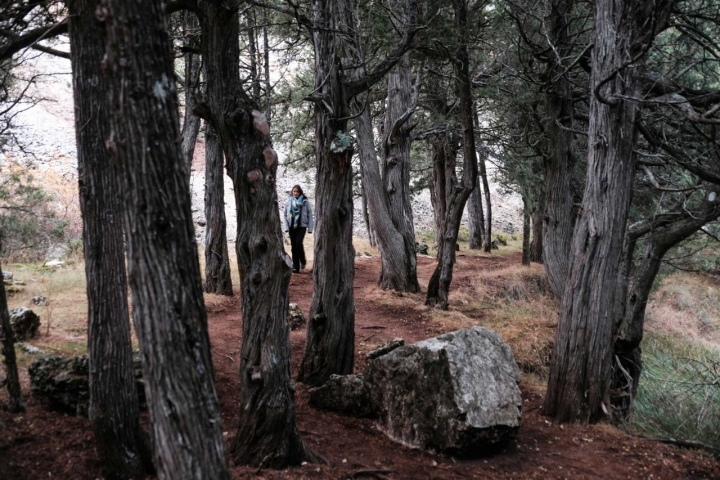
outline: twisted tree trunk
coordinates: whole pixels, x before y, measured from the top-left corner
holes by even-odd
[[[224,156],[220,139],[211,123],[206,122],[205,129],[205,196],[204,200],[206,224],[205,239],[205,292],[229,296],[233,295],[230,263],[227,242],[224,191]]]
[[[545,211],[544,205],[543,204],[536,206],[532,214],[532,240],[530,246],[530,262],[543,263],[543,234]]]
[[[111,130],[107,143],[118,167],[118,187],[124,202],[125,230],[127,234],[129,275],[133,296],[133,317],[142,353],[144,377],[154,441],[154,452],[159,479],[230,479],[225,457],[220,414],[214,383],[214,377],[191,210],[189,186],[179,141],[178,103],[174,76],[172,48],[165,24],[165,14],[161,0],[109,1],[96,12],[108,22],[107,77],[109,81]]]
[[[609,413],[612,351],[612,341],[615,331],[613,314],[615,290],[632,190],[635,161],[634,149],[637,139],[636,121],[639,107],[636,102],[621,99],[639,95],[638,68],[634,65],[660,26],[664,25],[673,2],[598,0],[596,4],[594,44],[592,62],[588,165],[587,180],[581,215],[575,228],[572,247],[571,266],[564,291],[547,392],[543,412],[559,421],[586,423],[601,420]]]
[[[261,467],[284,468],[313,458],[301,440],[296,424],[294,401],[295,388],[290,376],[290,343],[287,319],[291,268],[290,259],[284,251],[276,190],[277,156],[270,143],[270,132],[267,120],[256,104],[242,89],[238,61],[239,53],[239,23],[237,5],[228,10],[222,0],[208,0],[201,3],[203,10],[203,53],[207,69],[209,120],[220,136],[227,161],[228,174],[233,181],[238,219],[236,247],[242,292],[243,338],[240,357],[240,422],[232,449],[236,463]]]
[[[467,200],[477,181],[478,169],[475,144],[473,104],[471,93],[469,70],[469,52],[467,44],[461,44],[456,54],[456,79],[459,96],[460,113],[463,130],[463,174],[462,183],[457,182],[454,165],[451,171],[446,167],[446,181],[449,185],[446,189],[446,212],[443,228],[443,243],[438,255],[438,263],[429,283],[425,304],[447,311],[449,290],[455,261],[455,252],[461,217]],[[454,5],[456,26],[459,33],[465,30],[467,23],[467,0],[455,0]]]
[[[129,311],[127,301],[127,282],[123,241],[121,199],[116,195],[115,178],[119,172],[111,163],[105,142],[110,132],[110,109],[106,91],[108,87],[101,64],[106,52],[106,31],[95,16],[97,1],[73,0],[68,2],[71,43],[80,204],[83,222],[83,247],[87,285],[88,312],[89,402],[89,416],[104,476],[111,478],[140,478],[153,469],[149,442],[139,424],[139,408],[137,388],[132,367],[132,349]]]

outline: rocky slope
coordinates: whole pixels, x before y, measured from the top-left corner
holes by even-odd
[[[13,131],[19,146],[9,144],[0,155],[0,168],[10,160],[25,162],[36,170],[35,177],[40,179],[47,189],[56,194],[58,210],[64,210],[71,224],[79,222],[79,215],[77,211],[77,182],[75,138],[73,112],[72,81],[69,61],[47,55],[32,55],[20,72],[25,78],[40,75],[28,92],[38,102],[34,105],[25,105],[15,118]],[[506,195],[499,191],[496,183],[491,182],[491,193],[493,204],[493,224],[496,232],[515,233],[521,231],[521,200],[515,195]],[[204,143],[200,138],[196,149],[191,181],[193,213],[196,222],[198,242],[203,240],[205,219],[203,210],[204,182]],[[300,183],[312,202],[314,195],[314,176],[312,172],[296,172],[282,167],[283,145],[277,145],[281,163],[277,180],[277,187],[280,206],[284,203],[287,193],[295,183]],[[433,217],[429,191],[425,190],[413,198],[413,211],[417,232],[432,229]],[[228,236],[232,243],[236,230],[236,220],[232,185],[229,178],[225,176],[226,212],[228,220]],[[355,203],[355,230],[358,237],[367,235],[362,219],[361,202],[358,198]],[[488,165],[492,179],[493,165]]]

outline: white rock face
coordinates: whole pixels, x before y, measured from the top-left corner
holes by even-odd
[[[365,372],[366,381],[372,386],[373,402],[378,410],[380,428],[393,439],[415,448],[434,449],[459,456],[476,456],[506,442],[514,436],[520,426],[522,401],[519,387],[520,373],[510,348],[495,332],[479,327],[474,327],[446,334],[397,349],[370,362]]]

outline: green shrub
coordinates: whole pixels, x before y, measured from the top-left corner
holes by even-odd
[[[67,221],[59,219],[51,207],[53,197],[35,183],[33,176],[26,170],[17,165],[5,165],[0,168],[0,256],[11,261],[35,261],[43,258],[50,247],[63,241]]]
[[[634,405],[635,412],[631,428],[644,435],[700,442],[716,447],[720,447],[720,351],[699,347],[678,338],[654,334],[643,341],[643,371]]]

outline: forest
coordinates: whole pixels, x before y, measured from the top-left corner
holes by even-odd
[[[5,374],[0,386],[0,478],[212,479],[257,478],[719,478],[720,444],[720,0],[0,0],[0,263],[0,333]],[[60,88],[67,89],[74,140],[68,170],[59,170],[63,155],[39,153],[23,131],[22,121]],[[309,208],[307,259],[294,238],[298,208]],[[68,65],[68,78],[34,64],[49,58]],[[517,228],[503,214],[517,200]]]

